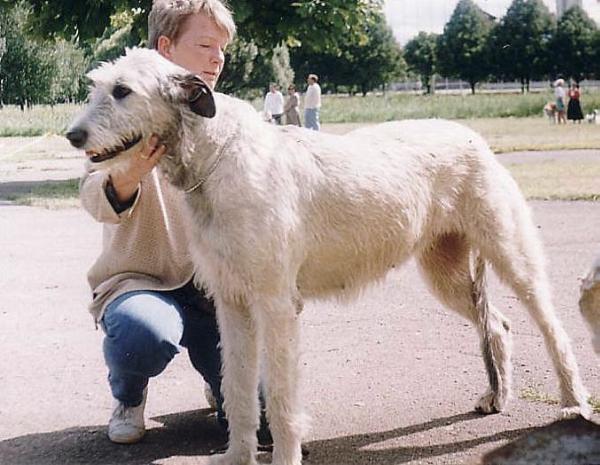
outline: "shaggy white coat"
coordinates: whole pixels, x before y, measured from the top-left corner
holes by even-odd
[[[94,84],[89,105],[72,128],[85,128],[89,135],[85,150],[102,151],[138,134],[158,133],[170,149],[160,166],[175,186],[185,191],[206,177],[204,184],[187,195],[190,243],[199,282],[207,287],[215,299],[222,340],[224,399],[230,426],[230,441],[227,453],[214,459],[218,464],[254,464],[259,407],[256,395],[261,362],[267,389],[267,409],[274,440],[273,464],[298,465],[301,461],[300,443],[305,422],[298,393],[298,364],[299,312],[304,298],[351,297],[414,255],[433,293],[448,306],[473,322],[480,333],[490,387],[476,406],[485,413],[503,410],[509,395],[511,378],[509,326],[505,317],[489,303],[485,291],[485,268],[490,263],[503,281],[516,293],[540,327],[559,378],[563,415],[589,414],[587,397],[568,338],[554,312],[540,242],[525,201],[512,177],[496,160],[483,138],[461,124],[438,120],[392,122],[337,136],[291,127],[280,128],[265,123],[249,104],[217,93],[210,96],[217,110],[214,119],[197,116],[186,103],[185,71],[150,51],[137,49],[111,64],[106,64],[91,74]],[[110,94],[116,82],[129,86],[133,93],[118,102]]]
[[[592,339],[595,352],[600,356],[600,255],[594,261],[591,268],[582,282],[580,290],[580,298],[579,302],[580,310],[592,333]]]

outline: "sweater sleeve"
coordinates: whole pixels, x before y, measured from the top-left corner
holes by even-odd
[[[107,172],[101,171],[95,171],[93,172],[86,172],[80,181],[79,188],[81,202],[84,209],[96,220],[103,223],[110,223],[115,224],[120,223],[122,219],[131,215],[134,210],[140,195],[140,188],[131,201],[116,205],[111,201],[107,187],[110,189],[110,176]]]

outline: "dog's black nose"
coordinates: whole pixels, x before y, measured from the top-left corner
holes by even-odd
[[[74,147],[79,148],[83,147],[87,141],[88,135],[87,131],[83,129],[74,129],[67,132],[66,137]]]

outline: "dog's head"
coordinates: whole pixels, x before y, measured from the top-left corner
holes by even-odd
[[[66,136],[74,147],[84,149],[90,161],[100,167],[107,167],[117,162],[127,159],[128,155],[139,149],[152,134],[157,134],[161,140],[169,140],[177,131],[182,118],[182,109],[207,118],[212,118],[216,111],[212,91],[200,78],[162,57],[154,50],[135,48],[128,49],[125,55],[110,63],[105,63],[87,74],[92,81],[88,102],[82,113],[71,123]]]

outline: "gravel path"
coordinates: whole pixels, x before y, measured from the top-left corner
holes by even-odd
[[[474,464],[482,454],[556,418],[558,407],[534,400],[535,393],[557,397],[557,383],[539,333],[512,294],[492,279],[492,299],[511,319],[514,332],[515,397],[505,413],[484,417],[472,413],[472,407],[487,385],[474,329],[431,299],[411,261],[353,304],[309,303],[302,317],[303,335],[304,399],[313,420],[305,442],[311,454],[305,463],[323,465]],[[0,236],[2,240],[0,287],[0,405],[0,465],[136,465],[140,464],[181,465],[207,463],[209,451],[223,443],[202,394],[202,383],[183,353],[151,384],[147,408],[149,435],[137,446],[116,446],[105,438],[111,403],[101,351],[102,336],[86,311],[89,294],[84,275],[101,248],[100,226],[79,209],[49,210],[0,204]],[[579,279],[600,247],[600,202],[531,202],[531,206],[544,241],[557,311],[572,339],[584,381],[593,394],[600,399],[600,374],[587,331],[577,309]],[[575,155],[563,154],[512,154],[499,156],[507,164],[536,157],[566,157]],[[76,177],[81,169],[80,159],[65,161],[65,177]],[[12,182],[34,182],[47,179],[45,170]],[[599,153],[577,152],[575,156],[600,158]],[[1,177],[0,191],[8,180]]]

